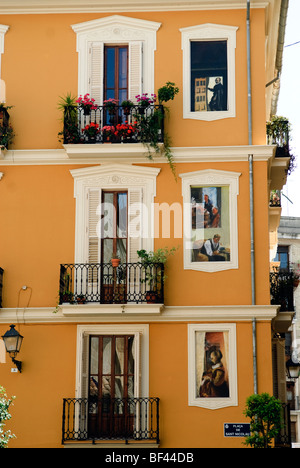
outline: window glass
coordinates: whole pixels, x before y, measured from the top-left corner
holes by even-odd
[[[223,111],[228,109],[227,98],[227,41],[191,41],[191,111],[197,112],[210,111]]]
[[[191,262],[208,262],[230,261],[230,227],[229,204],[229,186],[191,186],[191,201],[192,245]]]

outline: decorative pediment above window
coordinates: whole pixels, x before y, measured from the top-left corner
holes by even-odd
[[[116,44],[123,44],[128,46],[128,79],[129,83],[128,90],[129,98],[133,99],[135,95],[145,92],[154,93],[154,52],[156,49],[156,33],[161,24],[156,22],[147,21],[134,18],[125,17],[117,15],[111,16],[73,25],[72,28],[77,35],[78,69],[79,82],[78,83],[78,95],[88,93],[95,99],[98,105],[102,105],[103,99],[104,46]]]

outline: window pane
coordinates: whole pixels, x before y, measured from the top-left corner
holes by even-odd
[[[229,205],[229,186],[219,187],[209,187],[193,186],[191,189],[191,209],[192,237],[193,245],[191,262],[208,261],[230,261],[230,233],[229,224],[230,220]]]
[[[127,88],[127,48],[120,48],[119,51],[119,88]]]
[[[104,374],[111,374],[111,343],[112,339],[109,337],[103,337],[103,353],[102,372]]]
[[[113,193],[104,193],[103,202],[104,200],[103,211],[103,216],[104,214],[103,223],[103,237],[107,237],[112,238],[113,236],[113,228],[114,212],[113,197]]]
[[[117,220],[118,224],[117,229],[117,236],[120,237],[126,238],[127,236],[127,193],[119,193],[118,196],[118,205]]]
[[[103,262],[105,263],[109,263],[112,257],[113,253],[113,240],[111,239],[104,239],[103,242]]]
[[[124,337],[117,337],[116,340],[115,360],[115,374],[124,374],[124,361],[125,363],[124,355],[125,351],[124,342]]]
[[[218,111],[227,110],[227,41],[193,41],[191,44],[191,110],[199,112],[202,111]]]
[[[92,337],[91,339],[90,356],[91,354],[90,361],[90,373],[93,374],[98,374],[98,366],[99,346],[99,341],[98,337]]]
[[[107,48],[106,51],[106,80],[107,88],[114,88],[115,84],[115,48]]]

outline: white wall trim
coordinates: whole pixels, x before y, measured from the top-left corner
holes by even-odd
[[[238,225],[237,202],[237,198],[239,191],[239,178],[241,173],[208,169],[209,170],[197,171],[181,174],[182,182],[182,187],[183,203],[185,208],[184,213],[184,268],[198,271],[213,272],[238,268]],[[191,262],[191,254],[192,226],[190,203],[191,196],[190,191],[192,185],[207,186],[229,186],[229,218],[230,240],[230,261],[216,262],[203,261],[195,262]]]
[[[1,56],[4,52],[4,37],[6,32],[8,31],[9,27],[9,26],[4,25],[0,24],[0,79],[1,77]]]
[[[237,377],[237,366],[236,343],[236,324],[222,324],[192,324],[188,325],[188,374],[189,396],[189,406],[196,406],[208,409],[218,409],[231,406],[238,406]],[[214,398],[200,397],[196,395],[196,351],[195,334],[198,331],[213,331],[228,332],[229,337],[228,358],[227,367],[228,365],[229,384],[230,396],[225,398]]]
[[[123,0],[112,0],[108,1],[90,0],[87,5],[86,0],[39,0],[38,4],[32,0],[3,0],[1,4],[1,14],[37,14],[60,13],[94,13],[117,12],[122,11],[126,12],[141,11],[174,11],[213,10],[236,9],[246,9],[245,1],[241,0],[229,0],[225,2],[222,0],[153,0],[152,1],[146,0],[131,0],[131,2],[125,5]],[[265,8],[269,5],[269,1],[259,0],[252,0],[251,4],[251,8]]]
[[[21,308],[2,308],[0,312],[1,319],[1,323],[12,323],[16,322],[20,324],[25,323],[49,324],[56,323],[86,323],[87,319],[91,323],[113,323],[138,322],[142,323],[161,322],[184,322],[188,321],[195,322],[224,322],[224,318],[229,321],[242,322],[252,322],[253,317],[258,321],[270,321],[277,316],[280,306],[278,305],[248,305],[196,306],[164,306],[159,313],[153,313],[152,306],[145,304],[143,308],[147,308],[149,313],[132,313],[136,305],[130,305],[130,308],[114,305],[109,305],[91,304],[87,305],[66,306],[55,309],[55,306],[51,307]],[[76,306],[78,313],[64,313],[68,307],[73,312]],[[136,309],[142,306],[137,304]]]
[[[111,163],[112,161],[118,163],[122,162],[127,164],[142,163],[153,164],[162,162],[167,163],[166,158],[154,155],[152,160],[147,159],[147,152],[143,146],[139,144],[85,145],[65,145],[66,149],[48,149],[10,150],[0,151],[0,166],[19,165],[48,165],[63,164],[74,165]],[[274,165],[279,166],[284,159],[284,168],[290,158],[274,158],[275,145],[262,145],[248,146],[244,146],[190,147],[175,147],[171,148],[176,163],[187,162],[225,162],[248,161],[249,154],[252,154],[254,161],[269,161],[273,160]]]
[[[124,164],[108,164],[105,165],[79,169],[75,169],[70,171],[74,179],[74,195],[76,199],[75,243],[75,263],[79,263],[86,262],[86,237],[85,228],[87,220],[87,209],[86,198],[87,190],[91,188],[112,189],[120,188],[124,189],[135,188],[141,188],[143,192],[143,200],[140,207],[150,207],[152,209],[144,210],[142,214],[143,223],[142,248],[149,250],[153,250],[153,236],[151,231],[154,225],[153,205],[156,192],[156,178],[160,171],[158,168],[133,166]]]
[[[235,62],[236,32],[238,27],[213,24],[209,23],[180,29],[182,37],[183,63],[183,117],[187,119],[192,119],[208,121],[212,121],[226,118],[235,117]],[[191,72],[190,45],[192,41],[200,41],[203,40],[227,40],[227,62],[228,84],[228,111],[212,111],[192,112],[190,108],[191,84],[190,74]]]
[[[137,369],[141,369],[141,381],[140,396],[147,397],[149,396],[149,326],[146,324],[123,324],[121,325],[93,324],[87,325],[77,325],[77,340],[76,363],[76,382],[75,397],[80,398],[82,394],[81,384],[82,378],[82,367],[83,345],[83,336],[94,334],[100,335],[111,334],[115,335],[126,334],[139,334],[140,338],[141,351],[140,356],[136,356],[136,374],[138,373]],[[139,378],[137,374],[135,378]],[[141,358],[141,363],[139,362]]]
[[[162,23],[143,20],[117,15],[111,16],[77,24],[71,26],[77,36],[78,68],[78,95],[83,95],[90,91],[89,76],[89,44],[96,42],[108,44],[119,43],[129,43],[135,41],[143,41],[143,92],[154,93],[154,53],[156,49],[156,33]]]

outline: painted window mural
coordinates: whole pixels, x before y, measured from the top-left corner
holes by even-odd
[[[191,262],[209,262],[230,261],[230,227],[229,204],[229,186],[191,186],[191,206],[192,214],[191,218],[192,230],[192,239],[193,247],[191,253]]]
[[[223,332],[219,331],[213,332],[197,331],[195,339],[196,343],[196,396],[202,398],[224,398],[229,397],[228,353],[228,332]]]

